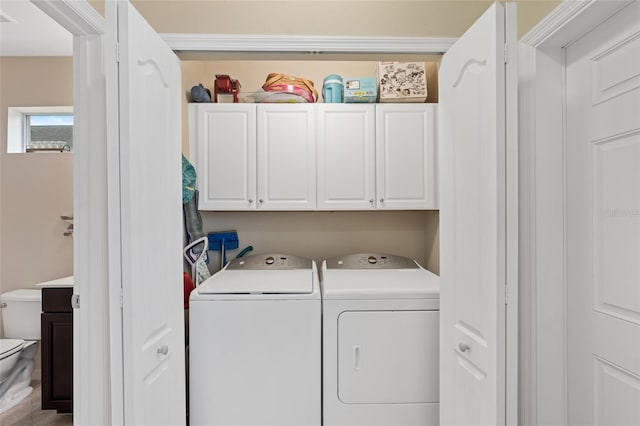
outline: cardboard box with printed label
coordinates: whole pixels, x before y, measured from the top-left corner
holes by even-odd
[[[378,68],[378,78],[380,86],[380,103],[395,102],[401,103],[406,102],[425,102],[427,97],[427,91],[425,65],[423,62],[380,62]]]

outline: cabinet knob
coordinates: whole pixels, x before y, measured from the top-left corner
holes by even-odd
[[[259,203],[263,203],[265,201],[263,199],[259,199]]]
[[[248,201],[251,205],[253,203],[253,199],[249,198],[251,199],[248,199]]]
[[[374,203],[374,199],[372,198],[368,201],[372,204]]]
[[[384,198],[380,198],[379,201],[382,203],[384,203]]]
[[[168,346],[166,345],[164,345],[157,349],[157,353],[159,354],[166,355],[168,354]]]

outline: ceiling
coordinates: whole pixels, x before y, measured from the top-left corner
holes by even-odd
[[[0,56],[73,56],[73,40],[72,35],[43,12],[27,0],[0,0]]]

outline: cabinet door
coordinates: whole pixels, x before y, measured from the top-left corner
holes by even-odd
[[[436,137],[435,104],[394,104],[384,105],[376,105],[377,204],[378,208],[387,209],[437,209],[436,190],[437,186]]]
[[[271,210],[305,210],[314,209],[316,204],[315,155],[314,105],[286,104],[257,105],[257,126],[258,132],[257,143],[258,209]]]
[[[191,160],[197,172],[197,185],[200,193],[199,206],[200,210],[242,210],[255,208],[256,190],[256,118],[255,105],[245,104],[190,104],[189,108],[191,155]]]
[[[348,209],[353,210],[365,210],[375,208],[375,105],[339,104],[317,105],[318,139],[317,160],[318,174],[317,172],[318,208],[328,210]]]
[[[41,405],[42,409],[55,409],[59,412],[71,413],[73,405],[73,313],[41,313],[41,332],[42,388],[42,396]]]

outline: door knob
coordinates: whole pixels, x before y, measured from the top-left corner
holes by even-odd
[[[166,345],[164,345],[157,349],[157,353],[159,354],[166,355],[168,354],[168,346]]]
[[[459,343],[458,347],[461,352],[467,352],[465,351],[470,350],[470,345],[469,345],[465,343]]]

